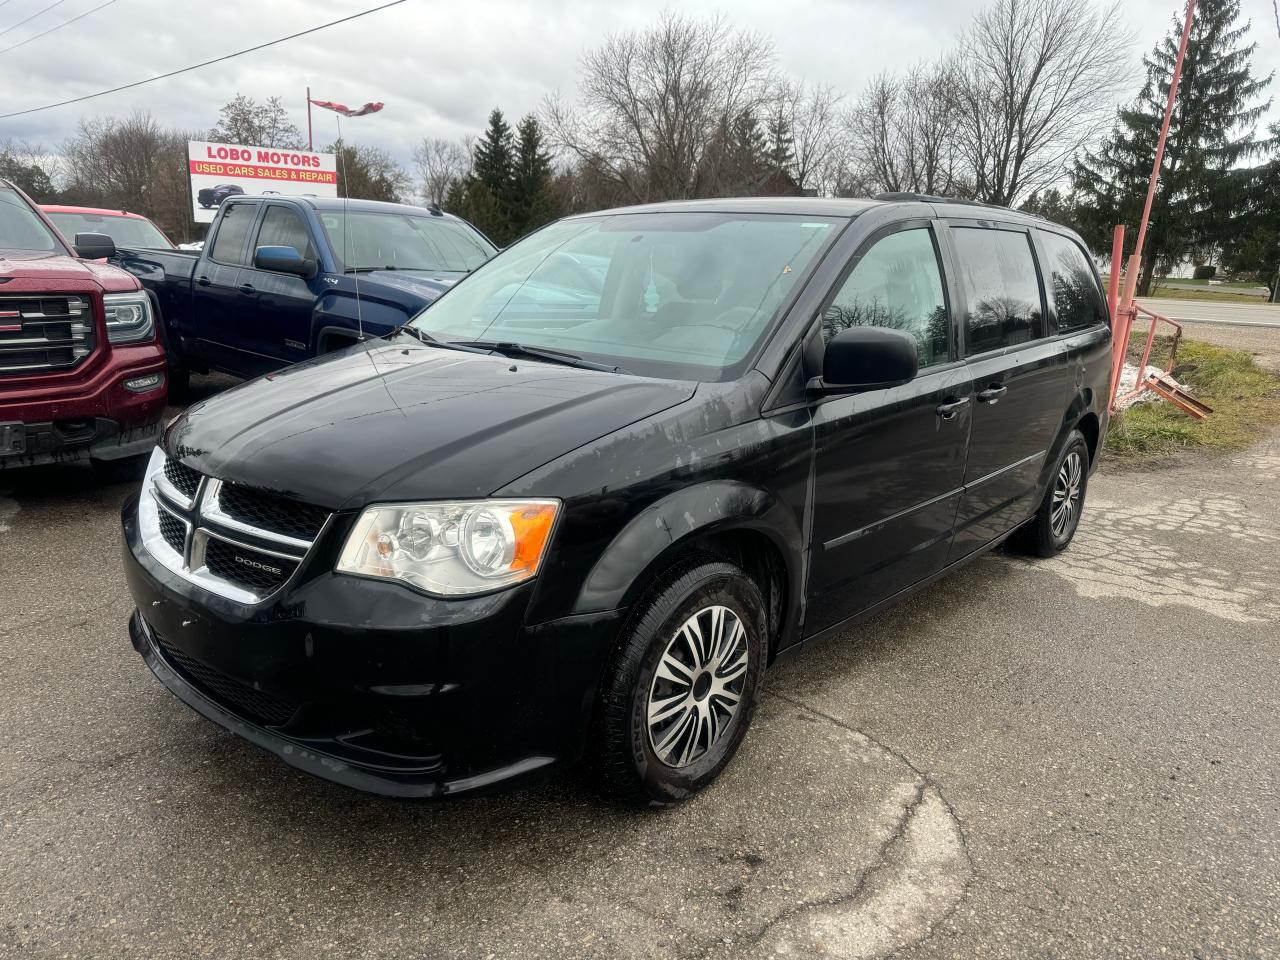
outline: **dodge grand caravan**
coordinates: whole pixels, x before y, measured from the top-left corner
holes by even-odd
[[[761,199],[671,203],[571,217],[540,230],[486,263],[395,333],[245,384],[190,409],[167,428],[138,495],[124,507],[125,564],[137,609],[129,625],[133,644],[162,683],[195,710],[306,771],[358,788],[398,796],[454,795],[537,776],[586,752],[612,788],[659,804],[691,795],[723,770],[746,735],[766,666],[806,640],[843,630],[1009,538],[1042,557],[1066,548],[1075,533],[1105,423],[1110,333],[1099,277],[1078,238],[1065,228],[1001,208],[895,194],[881,200]]]

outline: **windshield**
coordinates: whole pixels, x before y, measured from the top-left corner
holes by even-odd
[[[415,317],[412,325],[439,340],[501,342],[569,352],[585,359],[618,365],[631,372],[684,379],[723,380],[739,375],[743,363],[769,327],[775,312],[843,222],[835,218],[707,213],[647,213],[561,221],[523,239]]]
[[[65,253],[63,248],[53,233],[19,195],[12,190],[0,188],[0,249],[14,251],[45,253]]]
[[[390,269],[429,272],[466,273],[483,264],[495,251],[476,231],[464,223],[442,217],[399,213],[323,211],[319,215],[340,270]]]
[[[173,245],[163,233],[149,220],[129,217],[82,213],[48,212],[47,215],[68,242],[74,243],[76,233],[96,233],[108,235],[118,246],[151,249],[173,249]]]

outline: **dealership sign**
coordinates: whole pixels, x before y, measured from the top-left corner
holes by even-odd
[[[301,150],[191,141],[189,146],[189,167],[194,218],[196,222],[212,222],[218,206],[230,196],[261,194],[337,196],[336,155]]]

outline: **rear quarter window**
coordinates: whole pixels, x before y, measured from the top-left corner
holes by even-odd
[[[1084,252],[1076,242],[1061,235],[1040,231],[1040,237],[1046,256],[1050,291],[1060,333],[1107,323],[1105,302],[1095,273]]]

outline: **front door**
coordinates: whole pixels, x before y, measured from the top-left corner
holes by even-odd
[[[257,203],[229,202],[222,207],[213,237],[196,265],[192,285],[192,307],[198,354],[215,366],[236,369],[236,352],[230,340],[230,332],[243,305],[239,288],[241,272],[248,262],[248,241],[257,216]]]
[[[316,254],[306,223],[295,208],[279,203],[266,204],[251,247],[250,264],[241,271],[239,284],[243,307],[233,319],[233,342],[239,347],[241,367],[248,373],[256,374],[268,372],[304,359],[309,355],[312,337],[313,314],[320,281],[291,274],[258,269],[253,264],[252,252],[263,246],[285,246],[295,248],[305,259],[315,262]]]
[[[1038,499],[1040,477],[1055,438],[1060,434],[1074,372],[1061,342],[1048,338],[1044,297],[1028,229],[966,222],[951,225],[950,234],[962,302],[962,327],[973,401],[972,424],[964,485],[950,560],[958,560],[1014,528],[1034,512]]]
[[[920,370],[915,380],[899,387],[821,399],[815,409],[814,496],[806,634],[816,633],[862,611],[940,570],[946,561],[963,480],[972,406],[968,372],[956,358],[951,316],[935,235],[929,221],[908,221],[871,238],[854,259],[823,314],[824,339],[852,325],[891,327],[911,333],[917,340]]]

